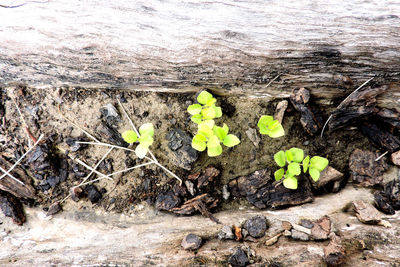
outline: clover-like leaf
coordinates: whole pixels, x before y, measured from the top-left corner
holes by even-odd
[[[211,107],[206,107],[208,108],[202,109],[201,114],[202,115],[204,119],[208,120],[210,119],[214,119],[216,116],[216,111]]]
[[[216,103],[216,99],[213,97],[207,101],[205,105],[208,106],[212,106]]]
[[[141,135],[138,139],[139,142],[141,146],[148,148],[150,146],[151,146],[154,140],[152,136],[148,135]]]
[[[196,114],[192,116],[191,119],[194,123],[199,124],[202,122],[202,115],[200,114]]]
[[[198,95],[197,100],[200,104],[206,105],[209,100],[210,102],[212,98],[213,99],[212,93],[211,95],[210,93],[206,91],[203,91]]]
[[[329,163],[328,159],[319,156],[315,156],[311,158],[310,163],[310,168],[314,168],[321,172],[322,171],[327,167]]]
[[[149,149],[148,148],[148,147],[143,146],[141,144],[137,145],[137,146],[135,150],[135,154],[138,155],[136,156],[142,159],[145,157]]]
[[[192,147],[197,150],[200,151],[204,151],[206,148],[206,144],[207,138],[204,136],[200,134],[198,134],[194,136],[192,140]]]
[[[189,114],[193,115],[200,114],[200,113],[202,110],[202,106],[199,104],[192,104],[194,105],[190,105],[187,110]]]
[[[283,127],[280,123],[278,126],[273,129],[269,130],[269,131],[268,135],[272,138],[277,138],[285,135],[284,129]]]
[[[239,138],[232,134],[228,134],[225,138],[224,137],[223,144],[228,147],[232,147],[235,146],[240,143],[240,142]]]
[[[275,180],[277,181],[281,180],[284,175],[285,171],[284,168],[281,168],[276,171],[274,173]]]
[[[213,128],[214,134],[221,140],[219,141],[223,141],[226,136],[227,136],[228,132],[225,127],[214,126]],[[223,125],[226,126],[226,124]]]
[[[211,107],[215,110],[215,118],[220,118],[222,115],[222,111],[221,107],[216,107],[215,105]]]
[[[214,121],[206,120],[207,121],[202,121],[198,126],[198,133],[201,134],[206,137],[209,137],[214,135],[213,129],[214,125]]]
[[[211,157],[219,156],[222,152],[222,146],[220,145],[213,147],[208,147],[207,152],[208,156]]]
[[[304,157],[304,151],[302,149],[296,148],[295,147],[288,150],[291,152],[291,153],[293,157],[293,161],[298,163],[302,162],[302,161]]]
[[[286,165],[286,158],[285,153],[284,151],[280,151],[275,154],[274,155],[274,159],[278,166],[283,167]]]
[[[124,140],[126,142],[130,144],[134,143],[135,141],[136,143],[137,138],[137,134],[133,131],[131,130],[127,130],[122,133],[122,137]]]
[[[268,124],[272,122],[273,121],[273,117],[268,115],[263,115],[259,120],[257,125],[261,134],[267,134],[269,133]]]
[[[286,158],[288,162],[294,161],[293,160],[293,155],[291,151],[290,150],[286,150],[285,153]]]
[[[288,172],[292,175],[299,175],[301,172],[300,164],[296,162],[291,162],[288,166]]]
[[[298,182],[296,178],[294,177],[288,177],[283,180],[283,184],[286,188],[291,189],[297,189],[298,185]]]
[[[211,135],[213,136],[210,136],[208,140],[207,145],[208,148],[213,147],[219,146],[220,145],[220,141],[216,135]]]
[[[141,125],[139,129],[139,131],[140,135],[144,135],[153,136],[154,134],[154,128],[152,123],[146,123],[142,125]]]
[[[309,166],[310,156],[306,156],[303,161],[302,163],[303,167],[303,172],[306,173],[308,169]]]
[[[309,172],[310,175],[315,182],[317,182],[319,179],[320,175],[320,171],[318,169],[310,167]]]

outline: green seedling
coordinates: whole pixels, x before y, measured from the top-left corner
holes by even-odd
[[[197,100],[198,104],[193,104],[188,107],[187,111],[192,115],[191,120],[197,124],[201,123],[204,120],[211,120],[215,118],[218,118],[222,116],[222,110],[221,108],[216,106],[215,103],[216,103],[216,99],[212,96],[212,94],[206,91],[203,91],[198,95]]]
[[[200,152],[207,149],[208,156],[212,157],[219,156],[223,151],[221,143],[228,147],[233,147],[240,143],[239,138],[232,134],[228,134],[229,130],[228,126],[224,123],[222,128],[216,125],[214,119],[222,116],[222,108],[215,106],[216,100],[208,91],[202,91],[197,98],[198,104],[190,105],[187,110],[192,116],[190,119],[198,125],[197,133],[192,140],[192,147]]]
[[[272,116],[267,115],[263,115],[259,120],[257,125],[261,134],[267,135],[271,137],[272,138],[277,138],[282,136],[285,134],[284,130],[282,126],[279,122],[278,120],[274,120]]]
[[[285,151],[279,151],[274,155],[274,159],[277,164],[281,168],[277,170],[274,174],[275,180],[279,181],[284,178],[283,184],[286,188],[293,189],[297,189],[298,183],[297,176],[300,175],[302,170],[305,174],[308,171],[312,179],[316,182],[319,180],[320,174],[328,165],[329,163],[328,159],[318,156],[314,156],[311,158],[308,156],[304,157],[304,150],[297,148],[292,148]]]
[[[149,148],[152,144],[154,140],[153,138],[154,134],[154,128],[152,123],[144,123],[139,129],[140,136],[137,135],[136,132],[132,131],[133,130],[128,130],[122,133],[122,137],[127,143],[131,144],[136,142],[137,140],[139,143],[135,150],[136,155],[141,159],[145,157],[149,150]]]

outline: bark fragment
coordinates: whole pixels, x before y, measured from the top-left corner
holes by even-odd
[[[396,136],[384,130],[383,130],[376,125],[371,123],[363,123],[363,124],[359,126],[359,128],[364,135],[366,136],[374,143],[378,146],[385,150],[387,150],[391,153],[400,149],[400,139]]]
[[[25,214],[24,214],[22,205],[18,198],[7,192],[0,190],[0,207],[5,216],[10,217],[11,217],[14,223],[18,225],[22,225],[26,220]]]
[[[305,129],[308,134],[313,135],[319,130],[320,126],[308,103],[310,98],[310,91],[304,88],[300,88],[302,89],[294,89],[291,94],[290,96],[290,100],[295,109],[301,113],[301,117],[300,121],[304,129]]]

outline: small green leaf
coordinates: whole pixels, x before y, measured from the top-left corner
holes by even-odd
[[[304,157],[304,151],[302,149],[296,148],[294,147],[289,150],[293,156],[293,161],[298,162],[298,163],[302,162],[302,161]]]
[[[310,166],[309,173],[310,175],[315,182],[317,182],[319,179],[320,175],[320,171],[315,168],[311,168]]]
[[[293,162],[288,165],[288,172],[293,175],[299,175],[301,172],[300,164],[296,162]]]
[[[281,151],[277,152],[274,156],[274,158],[275,162],[279,165],[277,166],[284,167],[286,164],[286,158],[285,153],[284,151]]]
[[[306,173],[308,169],[309,165],[310,157],[308,156],[306,156],[303,161],[302,163],[303,165],[303,172]]]
[[[268,115],[263,115],[259,120],[257,125],[261,134],[267,134],[269,133],[269,129],[268,129],[267,125],[273,121],[273,117]]]
[[[204,151],[206,148],[206,144],[207,138],[204,136],[200,134],[198,134],[194,136],[192,140],[192,147],[197,150],[200,151]]]
[[[154,140],[151,136],[147,135],[143,135],[139,137],[138,140],[139,141],[141,146],[148,148],[150,146],[151,146]]]
[[[209,107],[207,108],[206,108],[201,111],[201,115],[202,115],[204,119],[208,120],[209,119],[214,119],[216,117],[216,113],[214,109],[215,108]]]
[[[144,135],[153,136],[154,134],[154,128],[152,123],[146,123],[142,125],[141,125],[139,129],[139,131],[140,135]]]
[[[229,131],[229,127],[224,123],[222,128],[223,128],[226,133],[227,135]]]
[[[214,125],[214,121],[210,120],[212,121],[206,120],[208,121],[202,121],[198,126],[198,133],[204,135],[205,137],[209,137],[214,135],[213,128]]]
[[[227,133],[223,127],[215,126],[214,125],[213,130],[214,134],[221,140],[219,141],[223,141],[224,139],[227,135]]]
[[[293,160],[293,155],[291,151],[290,150],[286,150],[285,152],[286,158],[288,162],[292,162]]]
[[[240,143],[240,142],[239,138],[232,134],[228,134],[223,141],[223,144],[228,147],[232,147],[235,146]]]
[[[148,147],[143,146],[140,144],[136,147],[135,152],[136,156],[142,159],[145,157],[149,149],[148,148]]]
[[[130,144],[134,143],[135,141],[136,143],[137,138],[137,134],[133,131],[131,130],[127,130],[122,133],[122,137],[124,140],[126,142]]]
[[[284,136],[285,133],[283,128],[282,125],[279,124],[277,127],[271,130],[270,129],[268,135],[272,138],[277,138],[283,136]]]
[[[215,115],[216,113],[215,118],[220,118],[222,115],[222,111],[221,107],[219,107],[213,106],[213,107],[215,111]]]
[[[194,115],[199,114],[201,111],[202,110],[202,106],[199,104],[192,104],[194,105],[190,105],[187,110],[190,113],[188,114]]]
[[[205,105],[209,100],[210,102],[213,97],[211,93],[210,95],[210,93],[206,91],[203,91],[198,95],[197,100],[199,103]]]
[[[296,178],[294,177],[288,177],[283,180],[283,184],[286,188],[291,189],[297,189],[298,185],[298,182]]]
[[[214,97],[210,99],[209,99],[206,104],[206,106],[212,106],[216,103],[216,99]]]
[[[220,146],[220,141],[216,135],[211,135],[213,136],[210,136],[207,143],[207,147],[210,148]]]
[[[311,158],[310,163],[310,168],[314,168],[321,172],[322,171],[327,167],[329,163],[328,159],[319,156],[315,156]]]
[[[202,122],[202,115],[200,114],[195,114],[197,115],[193,115],[191,118],[191,119],[194,123],[199,124]]]
[[[281,168],[276,171],[274,173],[275,180],[277,181],[281,180],[284,175],[285,171],[283,168]]]
[[[208,156],[211,157],[219,156],[222,152],[222,147],[223,146],[219,145],[215,147],[208,147],[207,152]]]

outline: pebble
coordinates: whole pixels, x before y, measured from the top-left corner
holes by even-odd
[[[194,234],[187,234],[183,239],[181,243],[182,248],[186,250],[196,250],[201,247],[202,242],[202,238]]]
[[[230,196],[230,191],[229,193],[228,185],[224,185],[222,188],[222,195],[224,200],[228,200]]]
[[[393,163],[394,164],[398,166],[400,166],[400,150],[391,154],[391,159]]]
[[[241,248],[237,248],[235,252],[231,255],[228,261],[229,264],[233,267],[242,267],[246,266],[250,263],[249,260],[249,259],[245,252]]]
[[[291,233],[291,237],[295,240],[308,241],[309,239],[309,235],[303,232],[293,229],[292,229]]]
[[[88,199],[90,200],[92,204],[97,203],[102,197],[102,195],[94,185],[87,185],[85,188],[85,190],[87,194]]]
[[[261,141],[261,140],[258,134],[256,129],[252,128],[249,128],[246,132],[247,137],[248,137],[255,147],[259,147],[258,146]]]
[[[249,235],[255,238],[259,238],[264,236],[266,231],[268,227],[267,220],[264,216],[256,216],[247,220],[244,225],[244,229],[245,229],[248,231]]]
[[[227,225],[224,225],[218,233],[218,239],[221,240],[234,239],[234,235],[231,227]]]

